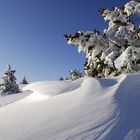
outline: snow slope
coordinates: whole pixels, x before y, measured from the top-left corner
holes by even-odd
[[[36,82],[29,85],[24,88],[24,90],[29,90],[33,91],[33,93],[10,104],[6,104],[0,108],[0,140],[140,140],[140,108],[139,110],[140,103],[140,74],[133,74],[131,75],[123,75],[116,78],[109,79],[82,78],[75,81],[54,81]],[[0,102],[3,101],[4,97],[0,97]],[[6,100],[8,101],[10,97]]]

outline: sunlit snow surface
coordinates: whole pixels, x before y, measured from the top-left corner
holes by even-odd
[[[51,98],[50,97],[49,95],[42,95],[41,93],[35,92],[33,93],[35,94],[32,94],[28,97],[28,101],[31,102],[35,101],[39,101],[47,99]]]
[[[82,78],[75,81],[48,81],[36,82],[28,85],[24,88],[24,92],[14,95],[0,96],[0,102],[1,106],[0,111],[0,140],[139,140],[140,138],[140,74],[135,74],[131,75],[123,75],[116,78],[109,79]]]

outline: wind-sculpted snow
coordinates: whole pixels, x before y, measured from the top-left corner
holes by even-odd
[[[120,128],[119,126],[117,131],[116,130],[116,126],[114,129],[116,132],[112,137],[112,139],[119,140],[121,140],[125,138],[125,140],[139,140],[140,138],[140,112],[139,108],[140,104],[140,75],[138,74],[134,74],[136,75],[129,75],[122,81],[117,90],[114,97],[117,102],[119,106],[120,113],[118,125],[120,125]]]
[[[70,81],[49,81],[35,82],[31,84],[30,84],[23,89],[28,90],[30,90],[41,93],[42,94],[53,96],[64,93],[74,90],[80,87],[81,85],[81,81],[82,83],[83,79],[79,79],[77,82],[73,81],[74,82]]]
[[[19,100],[24,98],[32,93],[31,91],[21,91],[23,92],[12,94],[7,95],[9,94],[0,94],[0,108],[5,106],[8,105],[9,105],[17,101],[19,101]]]
[[[134,74],[132,75],[123,75],[116,78],[110,79],[86,78],[82,78],[75,81],[53,81],[39,82],[33,83],[25,87],[24,89],[34,91],[31,95],[27,96],[22,99],[0,108],[0,139],[3,140],[140,140],[140,112],[139,108],[140,104],[140,74]]]

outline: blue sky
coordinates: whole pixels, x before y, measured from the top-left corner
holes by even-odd
[[[0,76],[3,76],[7,64],[11,64],[14,69],[16,69],[16,75],[19,82],[25,75],[29,81],[48,80],[52,80],[57,79],[61,76],[67,76],[70,69],[78,68],[81,72],[83,69],[84,55],[78,53],[76,48],[69,45],[67,43],[63,37],[64,34],[69,33],[67,34],[74,33],[80,30],[91,30],[94,28],[101,30],[105,28],[106,24],[102,17],[99,14],[97,10],[101,8],[110,8],[114,6],[120,6],[128,1],[126,0],[105,0],[101,1],[97,0],[0,0]]]

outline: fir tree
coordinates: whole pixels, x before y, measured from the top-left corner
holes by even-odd
[[[61,81],[65,80],[64,79],[62,76],[58,79]]]
[[[7,94],[17,93],[19,90],[18,85],[16,83],[16,76],[15,78],[14,74],[16,71],[11,69],[11,66],[9,65],[7,66],[7,70],[4,74],[6,75],[3,77],[2,76],[3,82],[0,86],[0,91],[3,93],[9,93]]]
[[[74,69],[75,70],[70,70],[69,73],[70,75],[69,79],[74,80],[75,80],[82,77],[82,72],[81,74],[78,70]]]
[[[23,78],[23,79],[20,84],[28,84],[28,80],[27,82],[25,75]]]
[[[100,9],[99,11],[104,20],[108,22],[108,27],[101,32],[100,32],[95,29],[92,31],[86,31],[88,32],[81,31],[68,35],[69,34],[64,35],[65,38],[68,42],[68,44],[72,44],[73,46],[77,46],[78,50],[78,52],[84,52],[86,55],[86,61],[84,69],[84,74],[88,76],[99,77],[110,77],[118,75],[122,73],[130,73],[135,72],[140,70],[140,2],[138,1],[130,1],[120,8],[116,7],[111,9],[112,10],[106,9]],[[137,23],[133,22],[136,16],[139,22]]]

